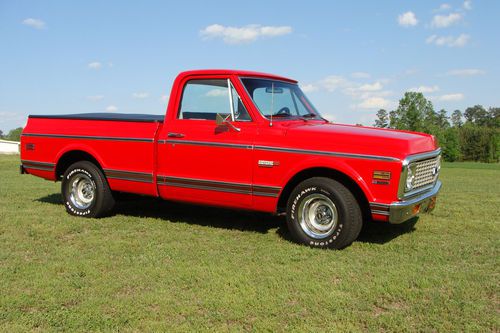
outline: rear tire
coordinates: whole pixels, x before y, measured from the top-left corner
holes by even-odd
[[[112,193],[105,177],[99,168],[94,164],[88,161],[81,161],[73,164],[67,169],[63,176],[61,188],[63,199],[67,212],[72,215],[91,218],[101,217],[107,215],[112,209],[115,203]]]
[[[353,194],[342,184],[330,178],[314,177],[301,182],[292,192],[287,202],[287,225],[292,237],[296,242],[308,245],[312,247],[341,249],[351,244],[359,235],[362,225],[362,213],[358,203]]]

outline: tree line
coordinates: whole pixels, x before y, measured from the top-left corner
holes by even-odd
[[[0,139],[11,141],[15,141],[19,142],[20,141],[20,137],[23,129],[22,127],[18,127],[18,128],[10,130],[5,136],[2,130],[0,130]]]
[[[443,157],[447,161],[467,161],[498,162],[500,155],[500,107],[490,107],[487,111],[482,105],[469,106],[463,113],[459,110],[454,110],[449,117],[446,110],[435,111],[432,103],[424,97],[423,93],[413,92],[406,92],[400,101],[397,109],[389,112],[383,109],[378,110],[374,126],[382,128],[388,128],[421,132],[432,134],[436,137],[441,148]]]

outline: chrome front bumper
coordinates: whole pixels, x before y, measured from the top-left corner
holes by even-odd
[[[388,216],[388,221],[393,224],[399,224],[404,222],[421,213],[426,213],[432,211],[435,207],[437,196],[442,186],[442,182],[438,180],[433,188],[423,193],[405,200],[394,202],[388,205],[384,204],[370,203],[372,214],[379,215]]]
[[[389,222],[395,224],[403,223],[404,222],[420,213],[426,213],[431,211],[435,208],[436,200],[438,194],[442,186],[441,181],[437,181],[434,187],[428,191],[424,193],[413,198],[402,201],[392,203],[389,207]]]

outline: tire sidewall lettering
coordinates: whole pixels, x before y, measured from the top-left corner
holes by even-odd
[[[341,234],[344,226],[344,222],[342,220],[342,214],[339,210],[339,220],[334,232],[329,236],[323,239],[319,239],[315,240],[306,235],[298,225],[300,217],[297,214],[297,208],[301,200],[306,196],[313,193],[320,193],[328,197],[335,203],[337,202],[334,194],[323,187],[317,186],[309,186],[296,194],[293,200],[291,207],[291,213],[290,217],[292,221],[296,224],[301,233],[303,233],[305,237],[309,238],[309,245],[315,247],[324,247],[328,246],[337,240]]]
[[[64,201],[66,207],[75,215],[80,216],[84,216],[88,215],[92,213],[92,208],[96,205],[97,195],[98,191],[96,191],[94,199],[89,208],[83,210],[79,209],[73,205],[69,199],[69,193],[67,188],[66,191]],[[85,169],[81,168],[73,168],[65,177],[69,183],[73,177],[80,173],[82,173],[89,177],[90,181],[91,181],[93,186],[97,189],[96,181],[94,181],[94,177],[90,172]]]

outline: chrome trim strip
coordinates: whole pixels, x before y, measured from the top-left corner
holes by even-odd
[[[95,136],[75,135],[52,134],[27,133],[23,133],[22,136],[29,137],[35,137],[58,138],[81,139],[92,140],[115,141],[124,141],[143,142],[147,142],[149,143],[154,142],[154,138],[138,138],[116,137]]]
[[[376,210],[372,209],[371,212],[371,214],[375,214],[379,215],[388,216],[390,215],[389,211],[384,211]]]
[[[282,147],[260,146],[247,145],[241,144],[223,143],[199,141],[183,140],[172,140],[169,139],[165,140],[159,140],[167,143],[191,145],[210,146],[229,148],[239,148],[261,150],[267,151],[284,152],[292,153],[305,154],[350,158],[364,159],[384,161],[400,161],[400,159],[394,157],[373,155],[360,154],[336,152],[322,151],[302,149],[298,149]]]
[[[400,161],[400,159],[393,157],[373,155],[358,154],[337,152],[321,151],[302,149],[289,148],[281,147],[259,146],[254,146],[254,150],[260,150],[280,152],[285,152],[303,154],[309,154],[316,155],[329,156],[349,158],[366,159],[372,160],[389,161],[393,162],[396,161]]]
[[[168,139],[163,141],[167,142],[165,143],[180,144],[189,145],[210,146],[228,148],[236,148],[249,149],[253,149],[253,146],[251,145],[238,144],[226,143],[208,142],[202,141],[178,140],[172,140]]]

